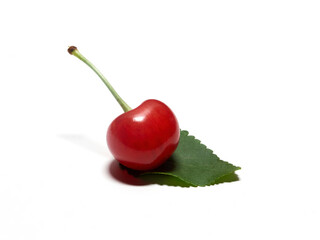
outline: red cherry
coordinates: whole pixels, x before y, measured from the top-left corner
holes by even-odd
[[[150,170],[159,166],[169,158],[176,149],[179,142],[180,132],[178,122],[173,112],[163,103],[157,100],[147,100],[136,108],[121,115],[114,120],[109,127],[107,133],[107,138],[108,146],[115,159],[125,166],[132,169],[139,170]]]
[[[135,109],[131,109],[117,93],[108,81],[96,67],[80,53],[76,47],[72,46],[67,50],[70,54],[75,56],[85,63],[98,75],[108,88],[125,112],[114,120],[109,127],[107,133],[107,141],[109,148],[115,159],[125,166],[132,169],[139,170],[150,170],[159,166],[163,163],[170,157],[177,147],[179,141],[180,133],[178,122],[173,112],[163,103],[157,100],[147,100]]]

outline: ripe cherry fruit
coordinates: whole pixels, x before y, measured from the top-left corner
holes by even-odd
[[[135,109],[131,109],[113,88],[107,80],[97,68],[80,53],[76,47],[72,46],[67,50],[70,54],[75,56],[89,66],[102,80],[125,112],[112,121],[107,132],[107,142],[110,150],[115,159],[125,166],[135,170],[150,170],[156,168],[162,164],[173,154],[179,143],[180,131],[178,122],[174,114],[169,107],[160,101],[151,99],[144,102]]]

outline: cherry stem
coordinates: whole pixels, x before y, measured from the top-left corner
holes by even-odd
[[[87,59],[80,53],[76,47],[72,46],[68,48],[68,52],[72,55],[76,57],[86,64],[97,74],[107,87],[125,112],[127,112],[131,110],[131,109],[127,104],[118,94],[112,86],[99,70]]]

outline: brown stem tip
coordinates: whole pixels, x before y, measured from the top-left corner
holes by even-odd
[[[68,49],[69,54],[71,54],[72,56],[73,51],[77,50],[77,47],[73,46],[70,46]]]

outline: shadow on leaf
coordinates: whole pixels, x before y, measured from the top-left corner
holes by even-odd
[[[195,187],[195,186],[184,181],[176,177],[168,175],[152,173],[144,174],[141,172],[130,169],[120,164],[114,159],[108,166],[107,170],[113,178],[122,183],[135,186],[141,186],[153,184],[172,186],[179,187]],[[213,185],[222,183],[238,181],[239,179],[238,174],[232,173],[218,179]]]

